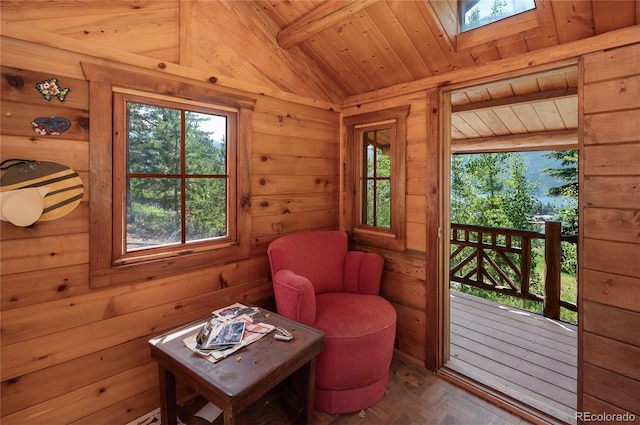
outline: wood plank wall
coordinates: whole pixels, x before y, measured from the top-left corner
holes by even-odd
[[[1,423],[6,424],[101,424],[126,423],[159,406],[157,368],[150,358],[147,342],[153,335],[208,314],[212,309],[238,301],[273,307],[273,295],[265,251],[268,243],[279,235],[297,231],[339,228],[339,113],[259,94],[253,117],[251,164],[252,218],[252,251],[250,260],[228,264],[209,264],[183,275],[92,290],[88,283],[89,235],[89,153],[88,132],[81,122],[88,116],[88,90],[79,63],[100,59],[3,37],[1,41],[2,85],[1,159],[20,158],[55,161],[69,166],[79,172],[85,188],[84,197],[79,207],[63,218],[26,228],[18,228],[6,222],[1,223],[0,265],[2,269],[1,304],[2,337],[1,346]],[[58,137],[42,137],[34,133],[30,123],[34,117],[52,115],[66,117],[73,122],[72,129]],[[34,88],[37,81],[57,77],[62,86],[72,88],[64,104],[55,98],[48,103]],[[12,76],[23,79],[22,87],[11,86]]]
[[[580,389],[579,410],[584,412],[622,414],[629,412],[640,418],[640,138],[640,43],[630,46],[585,56],[582,61],[583,97],[582,121],[584,130],[581,142],[580,174],[581,182],[580,282]]]
[[[341,88],[323,74],[313,62],[297,47],[284,51],[277,43],[275,35],[281,29],[269,19],[255,3],[246,1],[204,1],[180,2],[182,18],[181,29],[184,39],[180,44],[182,50],[181,63],[188,66],[230,76],[240,80],[316,98],[328,100],[339,103],[344,95]],[[194,37],[194,34],[206,34],[206,36]]]
[[[374,102],[347,108],[343,112],[345,117],[401,106],[410,105],[410,110],[407,121],[406,170],[406,252],[383,250],[370,246],[354,246],[354,248],[381,254],[385,260],[381,294],[392,302],[398,314],[397,335],[397,348],[435,369],[435,363],[428,362],[426,348],[427,326],[427,291],[432,287],[427,285],[427,276],[431,276],[431,272],[437,269],[437,260],[427,265],[427,234],[438,229],[433,224],[434,213],[433,202],[437,203],[438,198],[437,185],[437,169],[433,172],[438,156],[434,154],[437,149],[437,127],[428,122],[430,107],[433,103],[437,104],[437,90],[429,90],[398,97],[386,101]],[[433,279],[430,284],[436,285]],[[428,219],[430,226],[427,230]]]
[[[177,0],[150,1],[130,0],[104,2],[96,1],[78,2],[70,0],[61,0],[53,2],[33,2],[29,0],[0,2],[1,20],[25,26],[30,31],[41,31],[91,43],[98,51],[102,48],[134,53],[166,63],[174,63],[209,72],[221,80],[227,77],[258,86],[263,90],[276,89],[318,99],[339,102],[343,96],[342,90],[324,75],[312,61],[298,48],[283,50],[277,44],[275,35],[280,29],[252,3],[243,1]]]

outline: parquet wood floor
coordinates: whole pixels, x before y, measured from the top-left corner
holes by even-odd
[[[428,424],[465,425],[500,425],[504,424],[525,425],[529,422],[466,391],[437,376],[414,361],[400,354],[396,354],[391,365],[390,384],[387,394],[375,405],[361,412],[339,415],[331,415],[315,410],[314,425],[424,425]],[[295,424],[291,417],[292,411],[291,405],[292,397],[286,386],[281,385],[262,398],[240,415],[237,422],[241,424],[259,425],[264,424],[281,425]],[[206,425],[210,423],[192,415],[207,402],[201,398],[197,398],[179,408],[179,417],[188,425]],[[212,424],[223,425],[222,417],[220,417]]]

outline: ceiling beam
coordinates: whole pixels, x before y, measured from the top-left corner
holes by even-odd
[[[578,145],[578,133],[576,129],[571,130],[551,131],[516,135],[496,136],[481,138],[454,140],[451,141],[451,151],[453,154],[505,152],[522,151],[535,151],[552,150],[577,149]]]
[[[291,24],[277,33],[277,43],[284,49],[288,49],[306,40],[316,34],[331,26],[343,21],[352,15],[366,8],[380,0],[343,0],[341,1],[328,1],[299,18]]]

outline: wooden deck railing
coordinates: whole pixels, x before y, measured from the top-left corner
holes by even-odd
[[[560,318],[560,306],[573,311],[578,311],[577,305],[560,299],[561,279],[560,281],[562,242],[577,243],[577,235],[561,235],[560,222],[549,221],[545,223],[545,234],[532,231],[457,224],[452,223],[451,228],[450,281],[504,294],[523,299],[543,302],[543,316],[555,319]],[[535,238],[545,240],[545,259],[544,294],[538,294],[530,291],[530,281],[532,262],[532,242]]]

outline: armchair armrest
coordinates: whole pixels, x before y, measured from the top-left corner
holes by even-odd
[[[375,295],[379,295],[382,272],[384,264],[384,260],[381,255],[374,253],[367,253],[359,251],[350,251],[346,253],[344,269],[344,290],[348,292]]]
[[[308,278],[295,274],[292,270],[284,269],[279,271],[272,277],[278,315],[279,314],[306,325],[313,325],[316,320],[316,300],[314,288]]]

